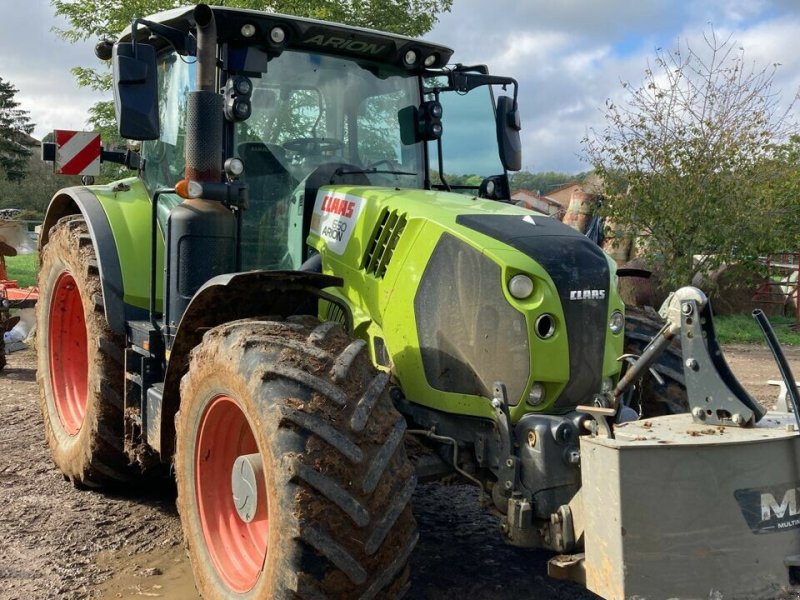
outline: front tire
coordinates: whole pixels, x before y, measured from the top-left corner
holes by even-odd
[[[645,373],[634,389],[631,405],[644,418],[690,412],[684,377],[682,351],[679,337],[676,337],[658,358],[651,368],[659,374],[664,383],[660,385],[651,373]],[[654,309],[626,306],[626,316],[624,353],[640,355],[647,345],[663,326],[664,322]]]
[[[350,339],[337,325],[299,316],[282,322],[242,320],[211,329],[192,354],[189,371],[182,381],[175,464],[178,487],[178,507],[197,588],[204,598],[272,599],[295,598],[365,599],[402,597],[408,586],[408,558],[418,538],[409,500],[417,482],[403,445],[405,420],[393,407],[385,389],[389,376],[375,371],[367,357],[364,341]]]
[[[93,487],[118,485],[129,481],[132,475],[124,449],[123,392],[124,381],[123,340],[111,330],[106,321],[97,258],[86,223],[80,215],[71,215],[60,220],[50,232],[49,241],[42,251],[38,283],[40,294],[36,307],[37,329],[37,380],[46,436],[55,465],[77,485]]]

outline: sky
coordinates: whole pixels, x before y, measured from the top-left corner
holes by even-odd
[[[516,78],[520,83],[520,108],[522,119],[523,169],[535,172],[551,170],[572,173],[590,169],[583,160],[580,140],[591,130],[603,129],[603,106],[608,98],[618,103],[625,97],[621,81],[639,84],[657,48],[670,49],[688,41],[697,47],[712,25],[719,36],[730,36],[745,49],[746,59],[760,66],[779,65],[774,81],[787,105],[800,88],[800,54],[797,50],[797,38],[800,31],[800,2],[793,0],[454,0],[452,11],[441,15],[439,23],[425,38],[455,48],[454,61],[466,64],[487,63],[491,72]],[[65,23],[56,19],[48,0],[0,0],[0,77],[11,82],[19,91],[16,97],[36,125],[34,136],[40,138],[54,129],[82,129],[86,127],[87,110],[100,96],[91,90],[78,88],[70,71],[71,66],[97,66],[92,42],[69,44],[53,34],[52,27],[65,27]]]

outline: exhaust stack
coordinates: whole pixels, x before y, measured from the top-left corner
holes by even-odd
[[[197,28],[197,57],[196,90],[188,94],[185,159],[186,161],[185,175],[188,180],[217,182],[221,179],[223,112],[223,97],[218,93],[216,65],[217,31],[213,11],[208,5],[200,4],[193,10]]]
[[[171,209],[167,225],[165,301],[165,323],[167,347],[171,348],[175,334],[187,307],[200,287],[215,276],[235,271],[236,259],[236,220],[231,210],[217,200],[190,198]],[[185,145],[185,180],[218,184],[222,177],[223,117],[223,96],[218,92],[217,77],[217,31],[213,11],[208,5],[200,4],[194,10],[197,33],[197,63],[196,90],[188,93]]]

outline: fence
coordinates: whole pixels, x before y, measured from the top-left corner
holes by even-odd
[[[785,253],[761,259],[767,268],[767,278],[756,290],[753,300],[760,303],[787,306],[793,306],[793,312],[796,323],[800,324],[800,253]]]

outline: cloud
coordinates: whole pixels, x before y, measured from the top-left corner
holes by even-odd
[[[442,15],[440,22],[426,38],[455,48],[453,60],[467,64],[486,63],[491,72],[515,77],[520,83],[520,105],[523,123],[523,163],[526,169],[576,172],[589,168],[581,159],[580,141],[590,128],[601,129],[605,126],[602,109],[606,100],[624,101],[625,93],[619,81],[629,81],[635,85],[642,81],[645,68],[658,47],[673,48],[683,40],[702,40],[702,34],[712,25],[720,32],[730,32],[746,49],[746,56],[764,66],[782,62],[775,79],[776,86],[791,98],[800,83],[800,57],[796,53],[794,40],[800,27],[800,7],[795,0],[721,0],[698,3],[677,3],[670,1],[652,0],[633,3],[626,0],[591,2],[576,0],[518,2],[511,0],[456,0],[453,13]]]
[[[54,129],[84,129],[86,125],[88,107],[104,97],[97,93],[78,87],[69,69],[77,65],[94,66],[99,64],[93,53],[93,42],[71,44],[58,38],[51,30],[54,25],[65,27],[64,23],[55,20],[52,9],[46,0],[30,0],[25,2],[13,2],[13,9],[5,6],[0,44],[0,77],[12,83],[18,90],[16,98],[35,124],[34,136],[40,138]],[[11,4],[10,0],[0,0],[0,5]]]

